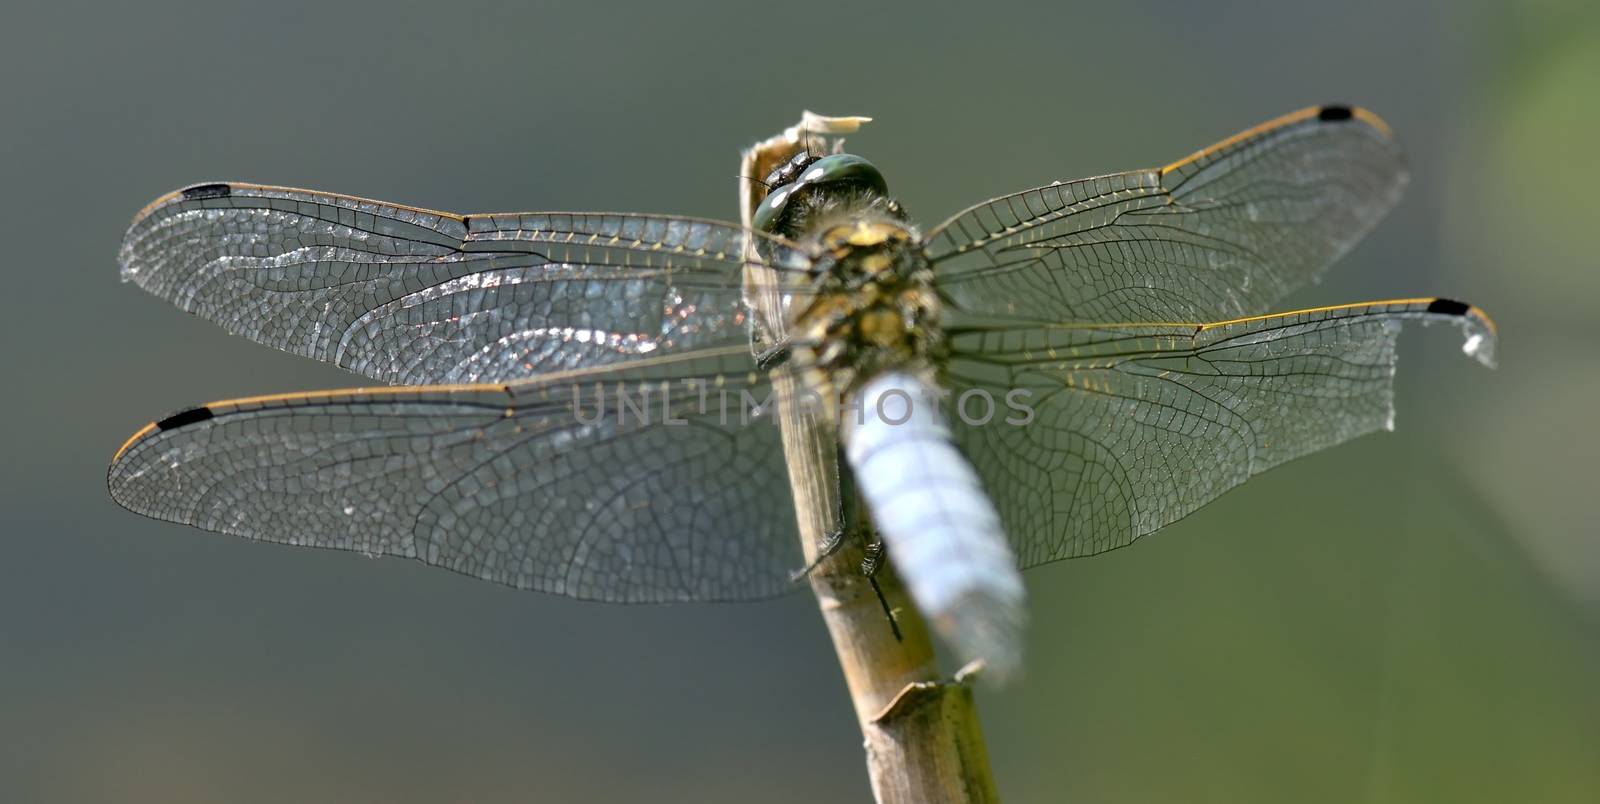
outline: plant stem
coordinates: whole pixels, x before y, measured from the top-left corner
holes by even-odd
[[[941,678],[926,623],[908,597],[892,566],[892,555],[870,579],[862,570],[862,539],[847,537],[841,547],[820,561],[808,578],[837,653],[863,737],[869,777],[878,804],[963,804],[998,801],[971,689],[965,682]],[[801,380],[790,366],[773,370],[774,394],[806,561],[813,563],[828,534],[839,528],[840,495],[839,452],[835,424],[826,418],[825,406],[789,404],[798,397]],[[799,150],[801,136],[838,134],[856,130],[863,118],[821,118],[807,113],[799,125],[755,145],[744,154],[740,175],[758,179]],[[774,271],[754,263],[747,267],[747,285],[761,328],[770,338],[782,337],[786,326]],[[765,189],[757,181],[740,179],[742,220],[747,227]],[[885,615],[879,591],[894,614],[899,634]]]

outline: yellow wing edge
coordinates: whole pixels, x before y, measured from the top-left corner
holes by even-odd
[[[791,248],[799,247],[785,238],[763,232],[755,232],[735,222],[714,218],[663,213],[640,213],[632,212],[552,210],[484,212],[461,214],[401,203],[341,193],[296,187],[232,181],[215,181],[190,184],[161,195],[136,212],[129,225],[130,231],[162,207],[178,201],[229,197],[236,190],[277,193],[297,193],[324,197],[354,204],[369,204],[454,221],[465,226],[470,219],[513,217],[532,215],[562,216],[615,216],[645,218],[659,218],[729,227],[760,236],[764,240]]]
[[[1202,331],[1236,325],[1283,318],[1301,315],[1385,307],[1424,305],[1460,305],[1463,310],[1457,314],[1478,320],[1494,335],[1498,335],[1497,325],[1482,308],[1441,297],[1418,297],[1316,307],[1207,323],[1196,325]],[[1447,312],[1444,310],[1424,310],[1434,312]]]
[[[508,391],[510,386],[504,383],[487,383],[483,384],[447,384],[437,385],[361,387],[300,392],[288,392],[258,395],[218,400],[186,408],[163,419],[146,424],[126,440],[115,453],[112,460],[113,465],[137,442],[155,432],[180,426],[182,422],[210,419],[219,409],[236,408],[280,402],[319,399],[333,400],[357,396],[398,396],[425,393],[466,393]]]
[[[200,188],[225,187],[230,191],[237,189],[272,192],[297,193],[326,196],[357,203],[374,204],[425,215],[431,215],[464,223],[470,216],[399,203],[333,192],[294,187],[232,181],[194,183],[161,195],[147,204],[137,212],[130,223],[130,227],[138,224],[156,210],[176,200],[183,200],[185,196]]]
[[[1104,322],[1080,322],[1049,325],[1048,329],[1116,329],[1161,327],[1166,328],[1193,329],[1197,332],[1296,316],[1346,311],[1372,310],[1376,312],[1389,312],[1389,307],[1443,305],[1433,313],[1452,314],[1473,318],[1483,324],[1492,335],[1498,335],[1497,325],[1482,308],[1443,297],[1413,297],[1321,306],[1211,322],[1151,321]],[[1422,312],[1428,312],[1426,306]]]
[[[385,386],[277,393],[224,399],[186,408],[163,419],[149,423],[139,429],[121,445],[112,458],[112,466],[135,444],[156,432],[213,417],[218,410],[305,400],[333,400],[358,396],[397,396],[446,393],[511,393],[517,386],[538,385],[548,386],[558,382],[578,380],[600,374],[639,369],[657,365],[701,359],[750,355],[749,346],[731,345],[597,366],[593,366],[539,375],[515,382]]]
[[[1364,123],[1377,131],[1386,139],[1393,139],[1392,128],[1374,112],[1359,106],[1321,105],[1301,109],[1272,119],[1242,131],[1161,168],[1157,171],[1162,176],[1213,155],[1239,143],[1262,135],[1274,130],[1315,118],[1330,121],[1354,120]]]

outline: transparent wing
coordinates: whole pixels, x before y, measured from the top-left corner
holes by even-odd
[[[741,285],[747,245],[777,268],[805,267],[803,257],[780,241],[751,233],[735,224],[667,216],[620,214],[526,213],[463,216],[320,192],[236,183],[196,185],[160,198],[135,217],[119,252],[124,278],[185,309],[261,343],[331,363],[386,382],[414,384],[493,382],[734,341],[745,336],[748,316]]]
[[[1414,299],[1314,309],[1208,324],[1145,323],[1046,327],[1002,324],[953,330],[947,381],[955,396],[981,389],[1002,407],[987,424],[960,426],[957,436],[995,502],[1023,567],[1117,548],[1179,519],[1250,477],[1285,461],[1391,425],[1395,341],[1402,320],[1451,321],[1464,327],[1466,352],[1492,366],[1495,334],[1492,323],[1477,308],[1443,299]],[[1009,408],[1000,402],[1012,391],[1023,404]],[[970,402],[977,419],[984,409]]]
[[[516,384],[378,388],[250,398],[216,403],[178,413],[139,431],[118,453],[109,469],[108,486],[115,501],[139,514],[251,539],[405,557],[520,588],[606,601],[648,602],[760,598],[786,591],[802,559],[778,430],[741,397],[763,403],[769,393],[764,379],[753,374],[747,347],[736,346],[555,375]]]
[[[1262,313],[1285,294],[1311,280],[1358,241],[1395,204],[1407,180],[1401,154],[1386,124],[1369,111],[1342,107],[1305,109],[1258,126],[1167,166],[1045,186],[988,201],[968,209],[932,230],[926,238],[940,287],[960,309],[982,314],[1024,316],[1038,320],[1102,322],[1214,320]]]

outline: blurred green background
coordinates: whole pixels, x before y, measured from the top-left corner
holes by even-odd
[[[407,562],[253,544],[128,515],[106,499],[102,472],[115,447],[140,424],[193,402],[246,394],[357,385],[358,378],[238,340],[116,279],[115,250],[129,216],[157,194],[194,180],[235,179],[315,187],[453,210],[610,209],[734,217],[737,149],[792,122],[801,109],[878,118],[851,146],[877,162],[910,210],[929,223],[975,200],[1044,182],[1165,162],[1278,113],[1325,101],[1361,102],[1386,116],[1407,146],[1415,177],[1402,206],[1322,283],[1288,301],[1307,305],[1437,293],[1472,300],[1496,315],[1503,337],[1498,373],[1463,358],[1453,328],[1409,330],[1401,345],[1397,433],[1370,437],[1272,472],[1132,549],[1030,572],[1031,650],[1025,683],[981,697],[999,787],[1009,801],[1423,802],[1600,801],[1600,540],[1595,520],[1600,276],[1593,241],[1600,182],[1600,12],[1587,1],[1198,3],[1139,1],[1081,4],[636,3],[627,6],[460,3],[63,4],[10,8],[0,38],[0,131],[5,459],[0,462],[0,800],[20,802],[551,801],[811,802],[868,800],[859,737],[825,633],[807,596],[748,606],[610,607],[509,590]]]

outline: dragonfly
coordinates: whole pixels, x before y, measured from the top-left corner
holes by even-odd
[[[123,278],[237,335],[382,381],[386,386],[245,397],[186,408],[140,428],[114,455],[107,477],[112,499],[138,514],[250,539],[404,557],[521,589],[624,603],[753,600],[791,591],[804,558],[775,405],[816,404],[835,434],[848,475],[914,600],[964,658],[984,660],[1002,678],[1021,664],[1022,568],[1118,549],[1187,515],[1258,472],[1366,433],[1392,428],[1396,337],[1403,321],[1450,322],[1462,328],[1465,353],[1493,366],[1496,326],[1479,307],[1439,297],[1406,298],[1272,313],[1275,302],[1318,277],[1395,206],[1409,177],[1390,126],[1362,107],[1316,106],[1270,120],[1164,166],[1051,183],[981,202],[925,229],[916,224],[872,162],[836,148],[802,148],[754,185],[759,205],[745,224],[672,215],[538,212],[463,215],[325,192],[235,182],[196,184],[160,197],[136,214],[119,251]],[[776,325],[764,323],[751,276],[771,276],[782,302]],[[777,371],[794,371],[805,394],[773,398]]]

